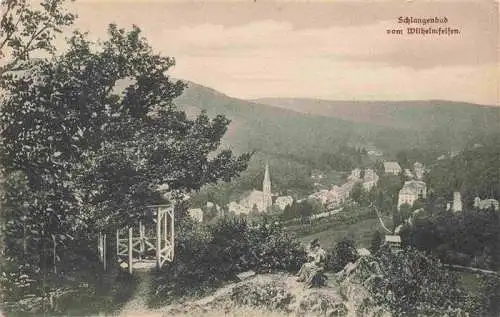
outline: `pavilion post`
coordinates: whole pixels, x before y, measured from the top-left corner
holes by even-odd
[[[129,227],[128,242],[128,269],[130,274],[132,274],[133,255],[133,228],[131,227]]]
[[[168,241],[167,234],[168,232],[167,227],[168,229],[167,223],[168,225],[168,218],[166,213],[165,212],[164,219],[164,223],[163,230],[164,228],[164,233],[163,237],[165,244],[166,245]]]
[[[100,230],[98,233],[98,251],[99,259],[101,262],[102,256],[102,234]]]
[[[139,260],[142,260],[143,255],[145,250],[144,239],[144,226],[142,223],[142,221],[139,221],[139,225],[140,245],[139,244],[140,249],[139,256]]]
[[[174,209],[172,209],[170,216],[170,235],[171,257],[173,260],[175,247],[174,241],[175,237],[174,228],[174,224],[175,218]]]
[[[53,250],[53,268],[54,274],[57,274],[57,256],[56,251],[57,243],[56,238],[54,234],[52,234]]]
[[[104,271],[108,270],[107,269],[107,254],[106,256],[107,250],[107,234],[104,234],[103,237],[103,263]]]
[[[120,244],[119,237],[119,229],[117,229],[116,232],[116,254],[118,260],[119,258],[119,254],[120,256],[119,249]]]
[[[157,270],[160,270],[161,264],[161,212],[159,207],[157,210],[156,233],[156,264]]]

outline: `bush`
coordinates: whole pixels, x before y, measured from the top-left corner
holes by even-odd
[[[337,272],[341,271],[347,264],[351,262],[355,262],[359,257],[355,244],[355,242],[352,238],[348,237],[344,237],[341,241],[338,242],[330,253],[328,259],[327,265],[327,269],[332,271]]]
[[[372,279],[377,282],[369,284],[369,290],[377,304],[386,306],[391,310],[394,316],[465,316],[466,300],[466,294],[458,286],[457,276],[445,268],[437,258],[425,254],[416,250],[410,249],[393,254],[390,250],[381,249],[380,253],[374,258],[380,271],[375,273],[381,278]]]
[[[184,295],[198,293],[207,287],[211,287],[226,281],[236,280],[239,273],[250,270],[257,272],[288,271],[295,272],[306,259],[306,254],[298,241],[283,231],[281,225],[264,220],[258,223],[248,223],[244,218],[230,217],[225,217],[210,225],[194,224],[190,223],[180,230],[176,250],[176,256],[174,260],[169,266],[164,268],[157,281],[157,294],[162,296],[173,291],[176,295]]]

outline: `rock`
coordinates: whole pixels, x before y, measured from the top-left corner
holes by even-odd
[[[246,272],[242,272],[244,273],[237,274],[238,279],[241,281],[248,279],[255,276],[256,274],[256,273],[252,271],[248,271]]]
[[[294,312],[299,316],[310,315],[331,317],[336,316],[340,317],[347,316],[348,310],[345,304],[341,299],[337,297],[330,294],[321,293],[317,292],[313,292],[308,294],[303,297],[298,299],[298,303],[297,308]]]
[[[286,273],[274,274],[256,274],[250,271],[240,275],[241,282],[231,284],[219,289],[211,295],[189,303],[184,303],[182,307],[170,307],[162,311],[170,313],[181,311],[192,314],[214,311],[220,312],[225,311],[233,311],[237,309],[247,307],[253,309],[274,312],[289,316],[328,317],[349,317],[354,316],[383,317],[391,317],[381,307],[377,307],[370,299],[370,294],[363,284],[363,280],[358,280],[359,263],[353,263],[344,271],[344,275],[329,279],[327,287],[317,288],[306,288],[304,284],[296,281],[296,277]]]

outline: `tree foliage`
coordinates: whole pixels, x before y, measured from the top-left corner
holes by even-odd
[[[445,269],[437,258],[428,256],[419,251],[408,249],[402,252],[393,253],[385,247],[375,258],[368,258],[364,259],[371,269],[368,274],[373,274],[365,277],[372,282],[367,283],[375,301],[379,304],[388,307],[394,316],[466,316],[464,304],[465,294],[458,285],[456,274]]]
[[[376,254],[380,249],[384,242],[384,235],[378,230],[373,233],[370,246],[370,251],[372,254]]]
[[[213,286],[226,281],[237,280],[237,274],[250,270],[260,273],[266,273],[278,271],[286,271],[295,273],[306,260],[306,253],[300,243],[291,235],[285,232],[279,223],[269,221],[265,218],[250,224],[245,218],[233,217],[224,217],[219,219],[213,224],[203,225],[186,222],[179,226],[178,242],[176,246],[176,257],[171,265],[164,268],[157,281],[157,293],[161,296],[168,294],[183,295],[204,286]]]
[[[109,230],[136,222],[143,217],[145,205],[160,203],[164,197],[159,185],[167,185],[171,202],[207,183],[230,180],[245,168],[251,155],[234,156],[231,151],[218,149],[229,122],[223,115],[210,119],[204,112],[192,120],[175,107],[174,99],[182,94],[185,83],[171,81],[167,73],[174,64],[174,59],[155,54],[136,26],[130,32],[111,24],[108,31],[109,38],[102,43],[91,43],[83,33],[75,32],[68,42],[69,48],[64,54],[46,58],[25,60],[22,72],[11,70],[3,74],[3,87],[6,92],[0,113],[0,121],[2,141],[0,159],[7,176],[18,174],[18,183],[7,192],[5,204],[9,209],[6,220],[7,257],[14,262],[24,261],[19,250],[19,238],[24,237],[34,250],[36,267],[48,269],[57,266],[65,266],[63,254],[74,254],[74,242],[92,238],[97,230]],[[51,243],[58,246],[57,250],[53,246],[54,260],[46,254]],[[89,240],[86,250],[93,250],[96,242]]]
[[[327,268],[335,272],[341,271],[348,263],[352,263],[356,261],[359,257],[356,247],[355,241],[350,237],[346,236],[341,240],[337,242],[333,249],[330,253]]]
[[[44,0],[40,1],[39,6],[35,6],[30,1],[24,0],[5,0],[0,3],[0,57],[8,62],[0,66],[0,75],[7,71],[23,68],[23,63],[28,61],[34,54],[42,52],[49,53],[55,53],[55,46],[53,41],[63,28],[72,25],[76,17],[73,13],[67,12],[64,6],[67,0]]]
[[[500,219],[498,213],[493,211],[484,211],[480,212],[466,212],[459,214],[455,214],[448,212],[443,212],[423,217],[418,217],[415,221],[413,226],[409,227],[409,231],[406,236],[406,243],[419,249],[434,253],[437,256],[445,263],[479,267],[490,269],[497,269],[500,265],[500,255],[498,251],[500,246]]]
[[[431,169],[429,174],[426,178],[427,183],[434,193],[434,197],[442,197],[451,200],[453,191],[460,191],[463,199],[465,208],[471,209],[475,197],[486,198],[500,199],[500,185],[498,181],[500,178],[500,135],[491,135],[480,140],[481,143],[470,145],[457,155],[449,158],[438,161]]]

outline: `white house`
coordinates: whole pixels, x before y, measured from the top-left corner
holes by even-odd
[[[385,238],[385,243],[387,243],[392,250],[396,250],[396,251],[401,249],[401,237],[398,235],[386,235]]]
[[[203,210],[200,208],[196,208],[192,209],[189,209],[188,212],[189,216],[194,220],[201,223],[202,221],[203,223]]]
[[[416,178],[419,180],[420,180],[423,178],[425,171],[424,165],[422,163],[416,162],[415,162],[413,166],[414,173]]]
[[[388,174],[398,175],[400,174],[402,170],[398,162],[384,162],[383,164],[385,173]]]
[[[293,198],[290,196],[281,196],[277,197],[274,203],[280,210],[284,210],[287,206],[289,206],[293,204]]]
[[[411,169],[404,169],[404,176],[408,178],[413,179],[414,177],[413,173],[409,170]]]
[[[365,172],[363,180],[363,187],[365,191],[370,191],[373,187],[377,185],[379,178],[379,177],[375,172],[374,170],[370,169],[366,169]]]
[[[426,184],[421,181],[412,180],[404,182],[403,188],[399,192],[397,208],[399,209],[403,204],[407,204],[411,206],[413,205],[415,201],[419,198],[426,198]]]
[[[453,193],[453,202],[452,207],[451,207],[453,212],[458,212],[463,210],[462,200],[461,197],[461,193],[457,191]]]
[[[484,210],[489,208],[493,208],[495,211],[499,211],[500,207],[498,200],[494,199],[486,199],[482,200],[478,197],[477,196],[474,200],[474,207],[480,210]]]
[[[361,178],[361,169],[359,168],[354,168],[356,169],[352,170],[350,176],[349,175],[348,179],[353,180],[357,180]]]

